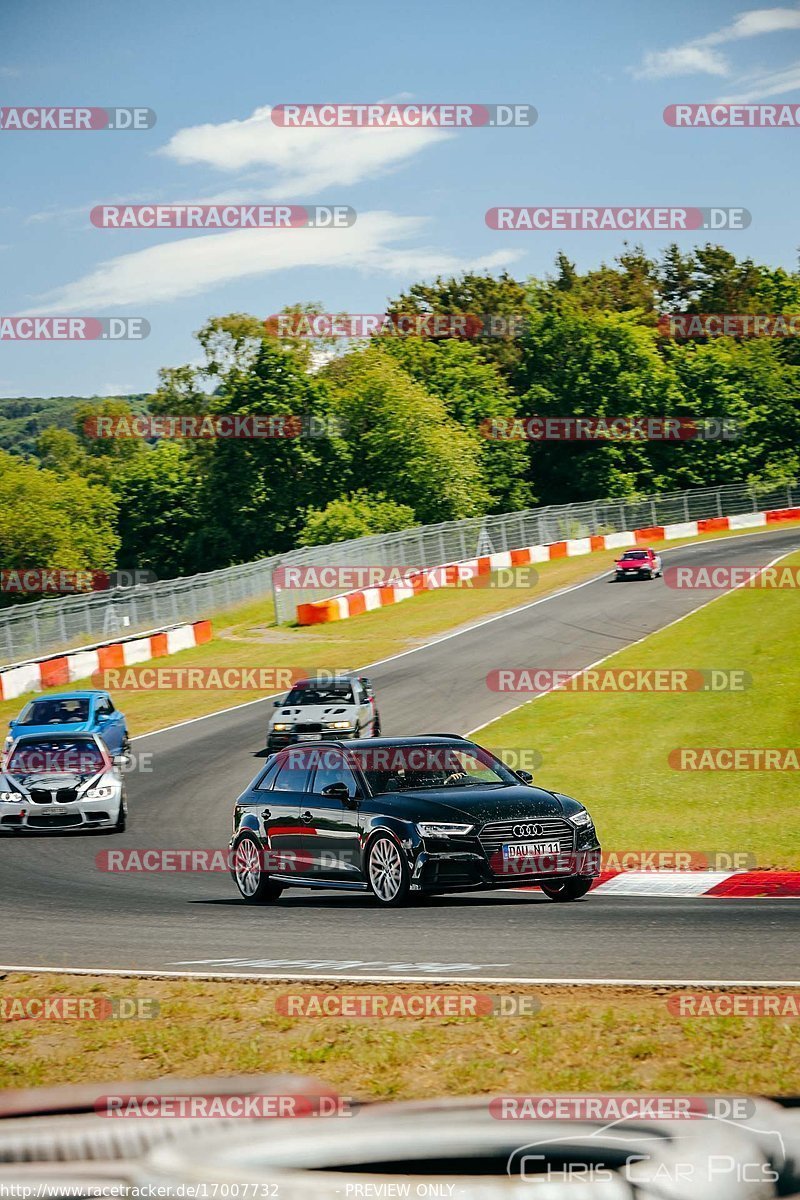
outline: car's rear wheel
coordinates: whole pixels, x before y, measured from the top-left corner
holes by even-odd
[[[234,849],[232,872],[237,887],[244,901],[249,904],[266,904],[278,899],[283,891],[282,887],[270,879],[263,869],[262,851],[259,843],[254,836],[245,834],[237,843]]]
[[[558,883],[550,884],[540,884],[540,888],[549,899],[558,902],[567,902],[579,899],[586,895],[590,889],[594,880],[590,877],[571,877]]]
[[[371,890],[380,903],[387,906],[398,907],[407,904],[410,886],[410,875],[404,855],[394,839],[386,835],[379,835],[370,845],[367,855],[367,877]]]

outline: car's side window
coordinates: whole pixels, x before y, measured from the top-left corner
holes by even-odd
[[[358,788],[356,779],[341,753],[327,750],[323,753],[318,752],[311,789],[315,795],[320,795],[327,786],[336,783],[345,783],[351,797],[357,794]]]
[[[100,699],[97,704],[96,709],[97,716],[107,716],[112,714],[113,710],[109,700],[105,699]]]
[[[309,780],[309,767],[302,762],[298,762],[298,757],[296,753],[287,756],[279,769],[272,788],[273,792],[306,792]]]
[[[273,760],[261,775],[254,785],[254,790],[263,791],[271,790],[272,786],[277,770],[277,763]]]

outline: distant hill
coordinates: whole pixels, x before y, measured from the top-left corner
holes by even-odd
[[[45,398],[26,397],[0,398],[0,448],[24,456],[34,454],[36,440],[43,429],[54,426],[74,430],[76,408],[83,403],[98,404],[110,397],[61,396]],[[144,412],[147,408],[147,394],[137,394],[118,397],[128,403],[135,412]]]

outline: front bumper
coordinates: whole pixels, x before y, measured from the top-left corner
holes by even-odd
[[[595,840],[593,845],[538,858],[503,861],[502,856],[492,855],[488,857],[482,849],[454,848],[450,850],[431,850],[423,844],[417,851],[410,865],[412,889],[420,891],[435,890],[461,890],[465,888],[497,889],[534,885],[576,876],[596,878],[601,872],[601,847]]]
[[[355,733],[354,729],[346,730],[331,730],[314,733],[299,733],[292,731],[274,733],[270,728],[267,734],[267,748],[271,753],[291,745],[306,744],[312,745],[316,742],[330,740],[352,740]]]
[[[114,828],[117,824],[123,802],[122,797],[118,796],[106,799],[77,801],[53,804],[40,804],[27,801],[23,798],[20,803],[0,803],[0,832],[19,830],[58,830]]]

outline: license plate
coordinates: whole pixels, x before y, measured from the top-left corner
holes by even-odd
[[[30,810],[36,814],[52,815],[60,813],[64,811],[63,806],[54,805],[44,806],[38,806],[38,804],[34,810]]]
[[[532,842],[509,844],[503,845],[503,857],[507,859],[535,857],[546,855],[560,854],[560,844],[557,840],[549,842]]]
[[[322,733],[298,733],[298,740],[322,740]]]

